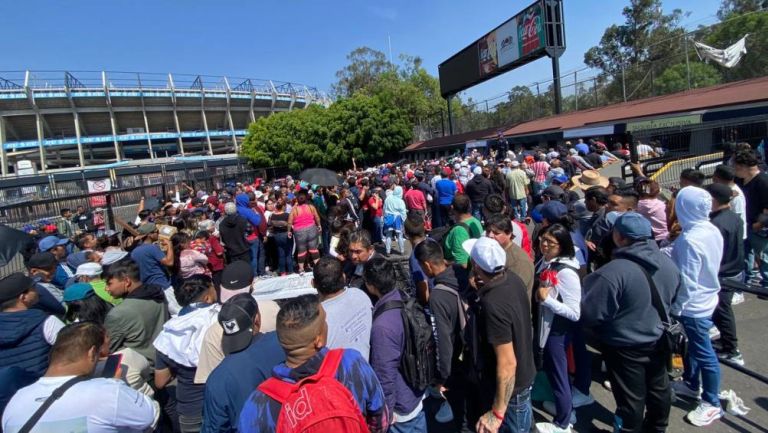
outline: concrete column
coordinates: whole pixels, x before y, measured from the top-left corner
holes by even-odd
[[[183,142],[181,135],[180,123],[179,123],[177,111],[177,104],[175,86],[173,79],[172,74],[168,74],[169,83],[171,90],[171,94],[173,110],[174,122],[177,134],[179,135],[177,141],[180,154],[184,157],[185,153]]]
[[[78,151],[79,163],[81,168],[85,168],[84,152],[81,137],[80,121],[78,112],[73,110],[73,115],[75,130]]]
[[[251,92],[251,97],[249,113],[251,123],[255,122],[256,121],[254,109],[255,99],[256,93],[253,89]]]
[[[212,144],[211,140],[207,121],[207,117],[205,112],[204,105],[201,109],[202,118],[204,127],[206,140],[208,145],[209,155],[213,156]]]
[[[39,152],[41,172],[47,172],[46,153],[44,146],[44,132],[42,115],[38,111],[36,114],[36,126],[38,141]]]
[[[109,113],[110,115],[110,122],[114,145],[116,161],[120,162],[122,159],[121,149],[117,137],[117,127],[114,112],[110,109]]]
[[[3,177],[8,175],[8,162],[7,153],[5,148],[5,144],[7,141],[5,118],[0,117],[0,169],[1,169],[0,173]]]
[[[148,119],[145,107],[143,101],[143,96],[142,98],[142,111],[145,127],[146,134],[148,143],[148,147],[150,155],[150,159],[156,158],[155,157],[153,150],[152,140],[151,140],[149,127],[148,123]]]

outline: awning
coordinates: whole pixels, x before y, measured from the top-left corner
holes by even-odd
[[[586,127],[567,130],[563,131],[563,139],[574,138],[578,138],[611,135],[615,133],[615,125],[605,125],[603,126]]]
[[[478,148],[487,147],[488,140],[473,140],[475,141],[470,141],[466,142],[466,149]]]

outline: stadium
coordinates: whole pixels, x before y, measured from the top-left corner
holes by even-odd
[[[220,76],[101,71],[97,72],[37,71],[21,71],[0,72],[0,157],[3,176],[76,169],[172,157],[236,155],[250,122],[271,113],[303,108],[311,103],[328,104],[329,98],[315,88],[288,82]]]

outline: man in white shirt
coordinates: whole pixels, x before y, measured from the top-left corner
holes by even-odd
[[[367,362],[369,357],[372,320],[372,304],[368,296],[362,290],[345,288],[345,280],[341,262],[332,257],[327,256],[322,258],[314,265],[312,285],[317,289],[321,302],[326,313],[326,321],[328,325],[328,332],[327,347],[332,349],[337,348],[354,349],[358,351]]]
[[[54,391],[69,384],[59,399],[54,402],[39,416],[34,425],[35,431],[79,431],[92,433],[141,432],[155,426],[159,415],[158,404],[145,395],[134,390],[121,381],[113,378],[90,378],[93,374],[102,352],[107,346],[106,332],[103,326],[90,322],[78,322],[62,329],[51,351],[49,367],[44,376],[33,384],[19,390],[9,402],[3,415],[2,424],[5,433],[17,433],[28,422]]]

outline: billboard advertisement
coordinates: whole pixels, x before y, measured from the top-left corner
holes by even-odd
[[[546,55],[547,43],[547,26],[545,0],[538,0],[449,59],[439,65],[439,74],[442,96],[451,95],[488,79]]]

